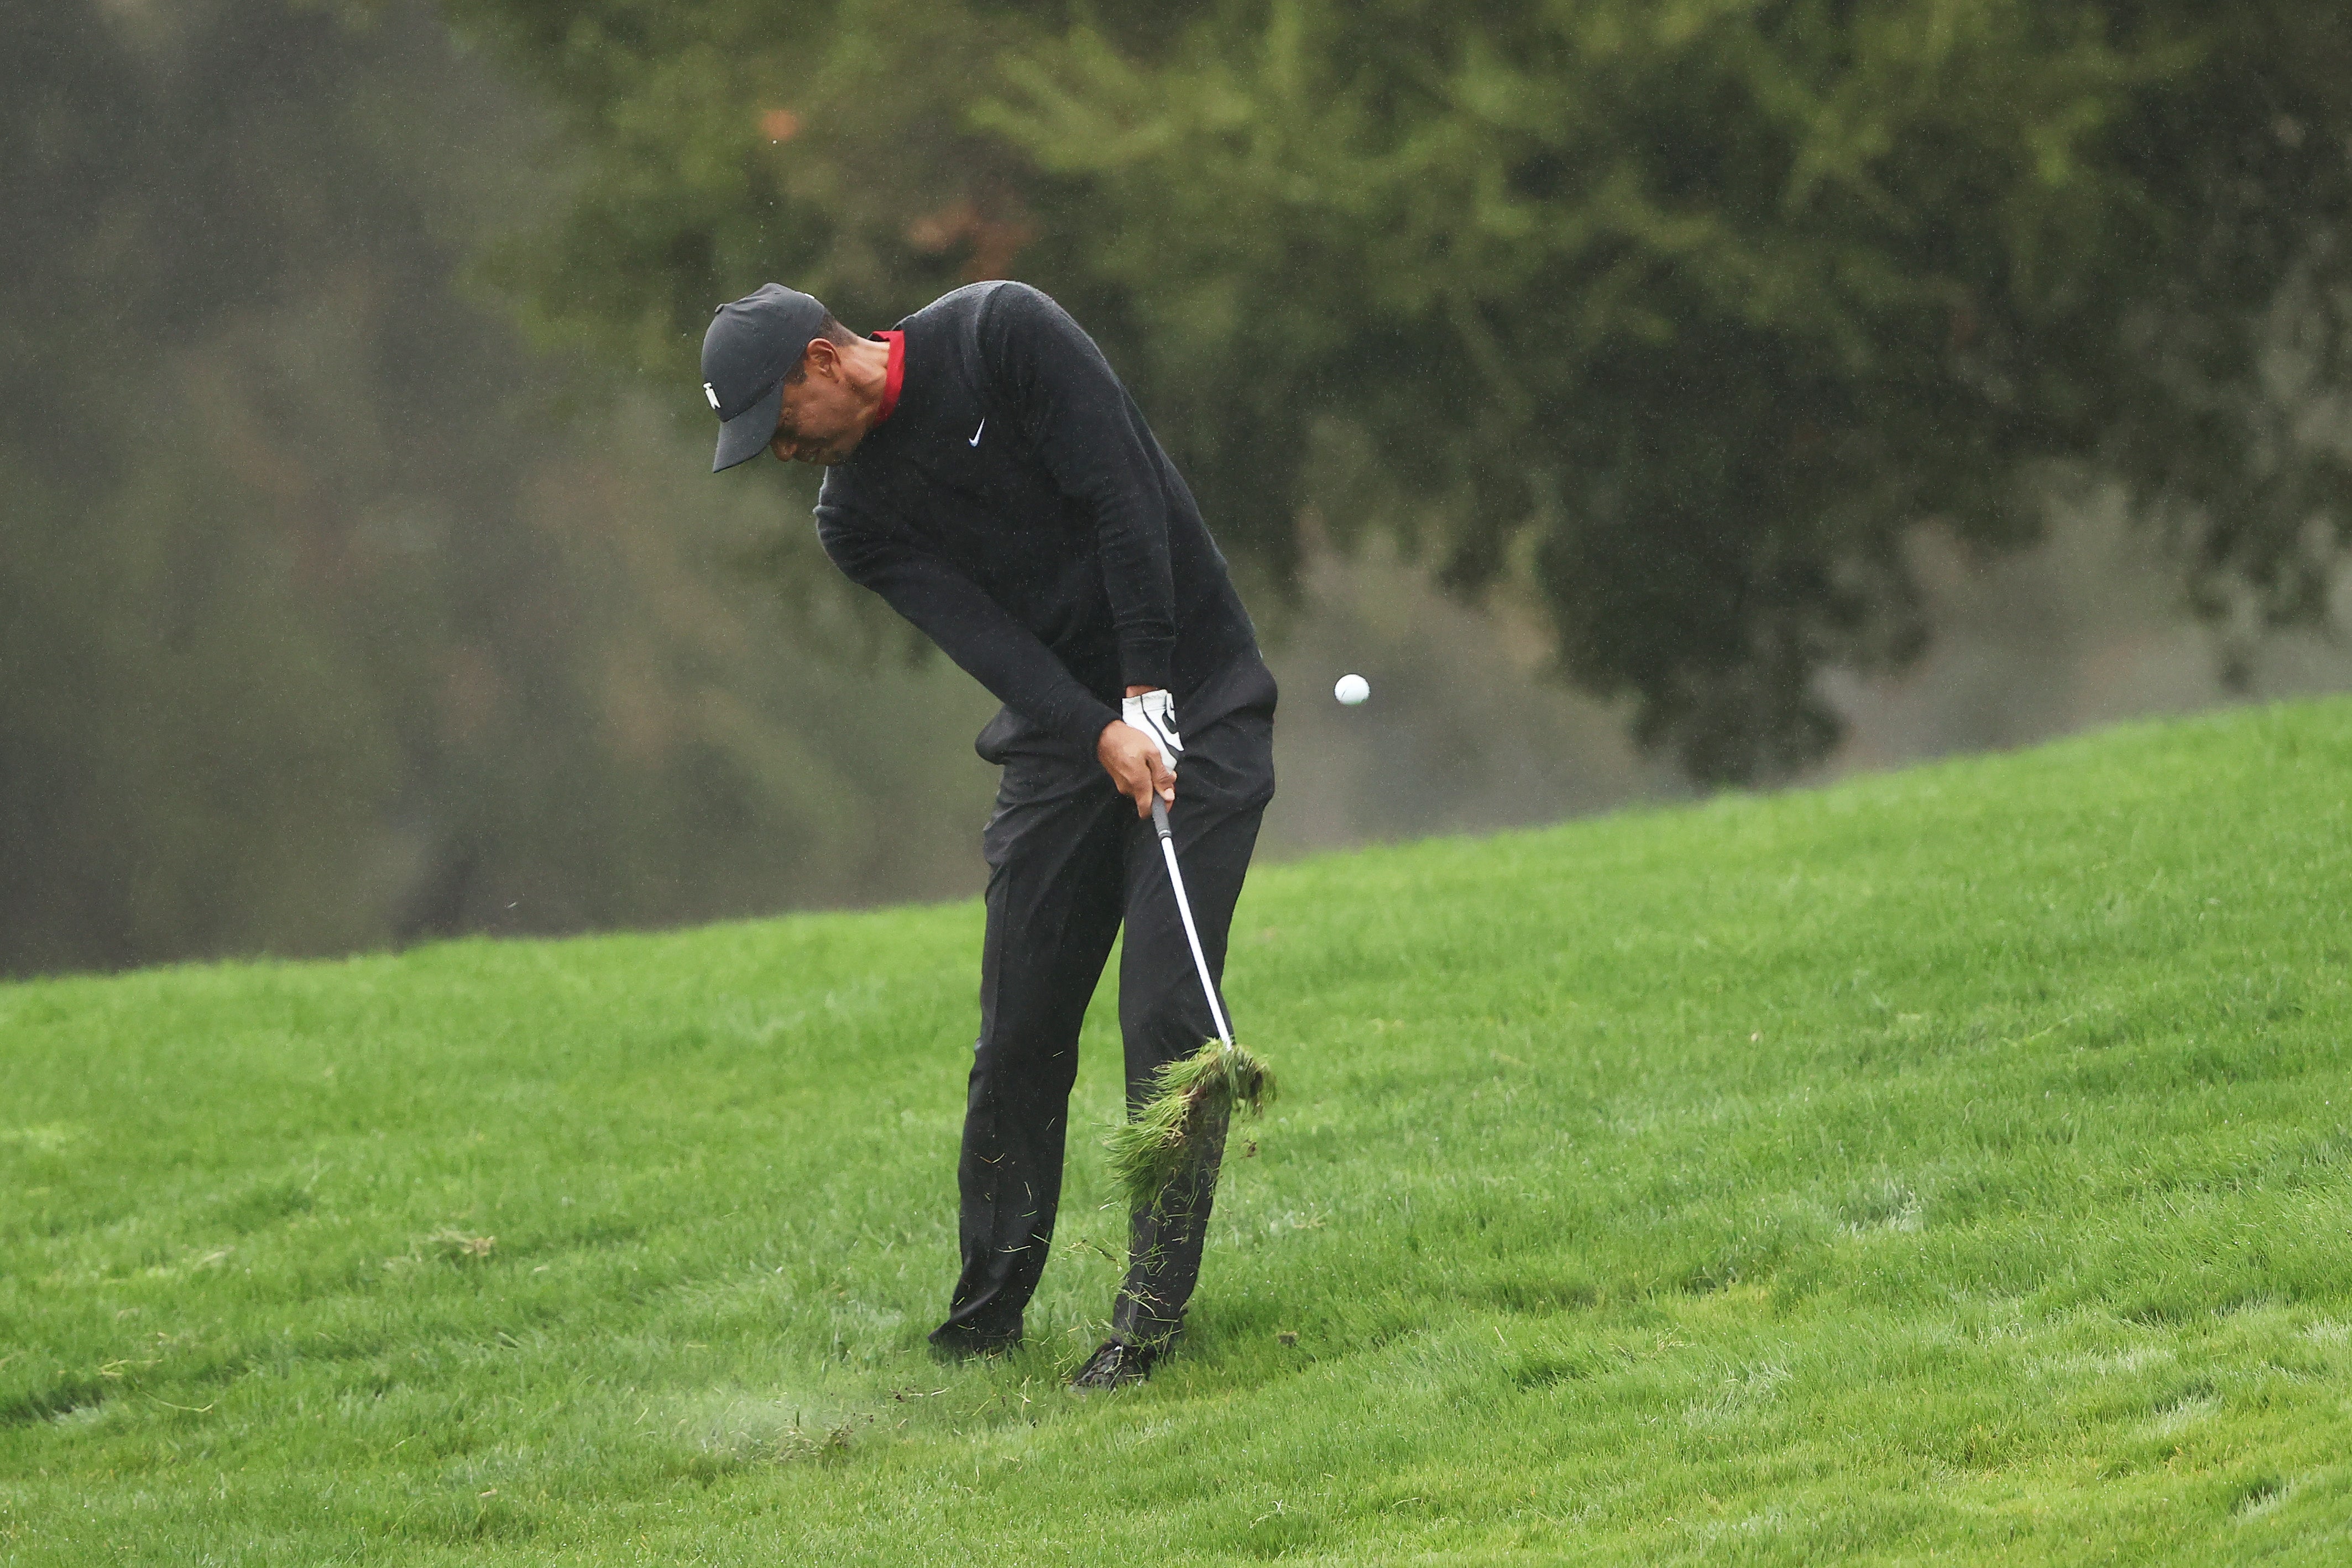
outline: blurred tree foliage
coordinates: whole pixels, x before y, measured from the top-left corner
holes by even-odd
[[[2119,478],[2182,546],[2202,605],[2259,626],[2318,616],[2347,524],[2345,449],[2313,412],[2343,411],[2352,13],[2300,0],[1590,0],[1586,1],[1236,0],[1201,8],[944,0],[445,0],[445,11],[536,79],[588,151],[592,170],[562,219],[502,258],[541,327],[685,386],[710,305],[773,277],[811,288],[854,322],[877,326],[965,277],[1020,274],[1063,296],[1128,370],[1231,547],[1278,580],[1297,558],[1303,516],[1344,536],[1381,519],[1413,537],[1465,591],[1517,578],[1549,607],[1567,674],[1593,691],[1634,699],[1638,732],[1703,780],[1767,777],[1820,756],[1836,734],[1814,679],[1824,665],[1882,668],[1915,655],[1925,632],[1903,540],[1927,517],[1987,550],[2031,540],[2052,482]]]
[[[0,973],[119,964],[226,952],[330,952],[447,931],[658,923],[961,889],[975,792],[909,765],[906,729],[977,723],[976,703],[945,683],[779,659],[766,600],[705,561],[766,527],[709,491],[650,490],[632,476],[695,467],[698,451],[623,405],[568,423],[550,412],[575,383],[457,287],[457,267],[478,237],[541,203],[543,124],[419,5],[379,8],[356,30],[328,12],[267,0],[75,1],[0,9]]]

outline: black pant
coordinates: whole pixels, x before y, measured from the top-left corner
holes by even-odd
[[[1118,988],[1129,1113],[1147,1099],[1159,1068],[1216,1036],[1173,898],[1155,831],[1092,759],[1017,750],[1005,754],[1002,787],[982,842],[989,865],[981,1016],[960,1165],[961,1269],[947,1321],[931,1336],[938,1342],[967,1345],[1014,1340],[1047,1258],[1056,1214],[1081,1023],[1117,933],[1127,926]],[[1192,910],[1212,973],[1222,977],[1230,922],[1274,784],[1271,737],[1275,688],[1261,666],[1234,686],[1234,706],[1195,728],[1181,706],[1176,716],[1185,742],[1171,822]],[[1175,1332],[1196,1281],[1215,1182],[1214,1165],[1131,1219],[1129,1266],[1114,1309],[1113,1335],[1132,1343],[1162,1342]]]

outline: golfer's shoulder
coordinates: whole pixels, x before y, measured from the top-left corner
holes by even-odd
[[[985,330],[1001,330],[1007,324],[1065,313],[1047,293],[1033,285],[1013,279],[992,279],[965,285],[942,295],[915,313],[911,321],[959,321]]]
[[[882,487],[862,481],[869,478],[863,471],[852,471],[849,463],[827,469],[814,510],[819,539],[830,548],[835,541],[859,534],[874,534],[885,531],[888,500]]]
[[[839,470],[825,470],[825,483],[816,486],[816,537],[829,551],[835,540],[856,529],[863,520],[863,507],[856,484],[845,484]]]
[[[887,500],[838,468],[828,471],[814,510],[819,545],[838,569],[856,581],[864,581],[904,547],[898,531],[890,524]]]
[[[1043,343],[1085,339],[1085,334],[1066,310],[1044,290],[1017,280],[1001,279],[967,285],[941,297],[917,315],[929,316],[936,312],[942,322],[955,322],[983,363],[1000,368],[1009,358],[1034,352]]]

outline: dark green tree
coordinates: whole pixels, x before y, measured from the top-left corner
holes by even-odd
[[[646,486],[642,474],[692,469],[694,452],[625,401],[571,421],[555,405],[604,384],[530,354],[509,322],[459,288],[461,262],[478,236],[537,201],[544,124],[418,5],[385,5],[359,19],[279,0],[196,0],[164,7],[71,1],[0,10],[0,331],[9,370],[0,397],[0,973],[134,963],[224,952],[328,952],[470,930],[556,931],[765,913],[782,904],[933,895],[967,887],[982,772],[905,766],[916,736],[978,720],[950,684],[785,658],[764,599],[710,558],[751,537],[721,486]]]
[[[1708,781],[1769,777],[1820,756],[1836,733],[1815,681],[1824,666],[1885,667],[1916,655],[1926,633],[1902,542],[1927,518],[1990,550],[2031,541],[2053,484],[2116,479],[2184,547],[2201,605],[2265,624],[2314,618],[2347,524],[2343,457],[2305,417],[2342,381],[2352,26],[2341,8],[2263,0],[2232,7],[2100,0],[1597,0],[1573,5],[1239,0],[1199,10],[966,4],[448,0],[447,10],[544,84],[590,149],[595,174],[553,233],[508,258],[547,327],[579,333],[681,387],[709,306],[770,277],[792,279],[874,325],[961,277],[1018,273],[1063,295],[1127,365],[1229,542],[1279,580],[1307,502],[1342,536],[1377,516],[1406,529],[1465,592],[1520,575],[1550,608],[1565,673],[1591,690],[1634,700],[1639,734]]]

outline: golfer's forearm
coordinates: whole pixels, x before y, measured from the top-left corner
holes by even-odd
[[[1124,520],[1118,528],[1104,528],[1099,540],[1106,591],[1110,602],[1122,679],[1128,683],[1157,688],[1169,685],[1176,641],[1164,512],[1151,525]]]
[[[1091,749],[1105,727],[1119,716],[1076,679],[1045,645],[965,577],[935,558],[877,548],[835,555],[847,575],[877,594],[992,694],[1035,724]]]
[[[1106,726],[1118,721],[1118,714],[1078,682],[1042,642],[984,599],[988,613],[972,614],[964,606],[941,606],[936,598],[926,598],[919,615],[907,615],[947,656],[1002,701],[1034,723],[1069,740],[1091,746]]]

